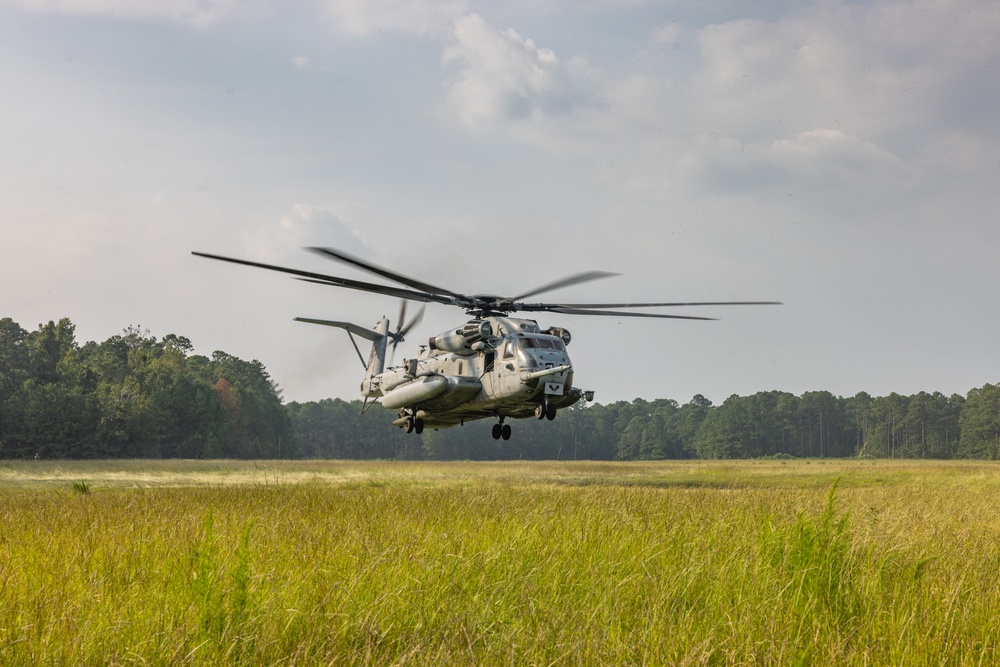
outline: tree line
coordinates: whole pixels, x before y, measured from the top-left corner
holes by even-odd
[[[759,457],[1000,458],[1000,385],[987,384],[963,395],[934,393],[873,397],[863,392],[846,399],[821,390],[796,395],[778,390],[728,398],[718,406],[699,394],[683,405],[671,399],[621,401],[608,404],[579,404],[561,411],[555,421],[516,420],[511,441],[492,440],[489,419],[417,436],[390,426],[394,414],[375,405],[362,414],[363,402],[331,399],[305,403],[284,403],[277,387],[260,361],[245,361],[219,350],[208,357],[195,354],[188,338],[171,334],[158,340],[140,327],[131,327],[101,343],[78,344],[71,320],[45,323],[31,333],[7,317],[0,321],[0,459],[19,458],[348,458],[461,459],[587,459],[598,460],[755,458]]]
[[[158,340],[139,327],[131,327],[101,343],[77,344],[74,324],[67,318],[41,325],[31,333],[9,318],[0,319],[0,458],[216,458],[274,458],[282,455],[281,446],[290,439],[293,427],[276,387],[259,361],[248,362],[219,351],[208,357],[193,354],[189,339],[172,334]]]

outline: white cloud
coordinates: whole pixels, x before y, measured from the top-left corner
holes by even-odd
[[[310,66],[310,61],[309,57],[300,55],[293,57],[292,62],[294,66],[298,69],[306,69]]]
[[[454,42],[445,50],[444,63],[460,63],[460,70],[448,91],[449,99],[462,120],[470,126],[503,120],[522,119],[549,113],[565,113],[581,98],[579,78],[586,65],[577,58],[563,65],[552,50],[538,46],[529,38],[524,37],[513,29],[501,30],[489,24],[479,15],[474,14],[455,19]]]
[[[454,18],[466,12],[466,0],[324,0],[323,5],[327,16],[339,33],[356,36],[364,36],[382,32],[394,32],[422,34],[439,32],[448,28]]]
[[[916,182],[916,172],[889,152],[869,142],[835,129],[821,128],[798,133],[792,137],[757,143],[744,143],[734,138],[701,136],[696,139],[681,161],[688,173],[699,179],[704,187],[716,192],[738,192],[755,191],[764,196],[770,196],[774,189],[819,192],[842,192],[848,188],[856,195],[876,189],[883,192],[905,190]]]
[[[1000,54],[1000,11],[994,3],[909,0],[859,5],[828,3],[778,21],[744,20],[705,27],[698,31],[703,66],[695,74],[692,92],[696,103],[706,112],[707,130],[747,140],[783,133],[787,135],[817,127],[836,127],[860,136],[912,145],[914,133],[928,132],[932,127],[953,122],[957,104],[964,104],[977,87],[967,85],[969,75],[979,79],[980,89],[997,90],[995,73],[988,74]],[[953,90],[955,80],[962,82],[961,92]]]
[[[804,7],[777,20],[741,19],[691,29],[672,22],[650,31],[648,49],[641,51],[643,69],[615,77],[614,70],[574,67],[519,32],[499,30],[475,14],[455,21],[455,42],[446,50],[445,62],[460,65],[447,97],[466,125],[476,128],[511,120],[504,127],[511,137],[527,146],[561,155],[603,156],[601,165],[609,184],[650,193],[692,185],[689,175],[718,195],[720,186],[746,186],[777,177],[776,183],[821,191],[846,186],[890,192],[939,179],[962,179],[995,166],[993,143],[982,136],[1000,136],[1000,83],[994,68],[1000,57],[1000,4],[983,1],[888,0],[865,4],[830,2]]]
[[[135,19],[163,19],[202,26],[212,23],[231,14],[240,4],[242,0],[158,0],[151,2],[139,2],[132,0],[5,0],[2,4],[10,4],[34,11],[65,14],[98,15]]]
[[[266,225],[242,234],[242,243],[244,250],[250,257],[267,261],[280,261],[290,256],[299,257],[301,248],[313,246],[333,246],[357,255],[371,254],[371,250],[363,240],[358,229],[348,218],[342,209],[348,208],[345,204],[331,207],[306,204],[297,204],[275,224]]]
[[[861,185],[873,178],[894,181],[904,180],[905,168],[897,157],[869,142],[834,129],[818,129],[800,133],[791,139],[778,140],[771,145],[768,154],[775,164],[818,181],[832,181],[839,184],[851,183]]]
[[[684,33],[683,27],[676,23],[667,23],[653,30],[651,37],[650,42],[654,44],[665,45],[672,45],[677,44],[682,37]]]

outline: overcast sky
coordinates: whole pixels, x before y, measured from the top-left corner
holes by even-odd
[[[288,400],[357,399],[362,367],[344,332],[293,322],[295,316],[350,320],[367,326],[400,308],[394,299],[304,283],[273,273],[192,257],[194,249],[363,279],[371,277],[301,250],[310,245],[337,247],[456,292],[514,294],[578,271],[607,270],[624,275],[547,294],[561,301],[781,300],[785,306],[687,309],[675,312],[722,317],[716,323],[543,315],[538,322],[570,328],[577,385],[595,390],[599,401],[706,396],[714,401],[763,390],[951,394],[1000,379],[1000,4],[993,0],[760,1],[646,2],[635,0],[504,2],[361,0],[163,0],[0,0],[0,313],[30,330],[51,319],[72,318],[79,342],[104,340],[132,324],[189,337],[200,355],[219,350],[264,363]],[[398,354],[466,319],[462,311],[433,305]]]

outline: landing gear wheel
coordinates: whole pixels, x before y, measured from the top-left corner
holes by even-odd
[[[556,407],[554,404],[546,402],[545,407],[545,417],[549,420],[554,420],[556,416]]]
[[[501,436],[504,441],[509,440],[511,436],[511,428],[509,424],[504,424],[501,428]]]
[[[502,436],[502,425],[498,423],[493,425],[492,430],[492,436],[494,440],[499,440]]]
[[[540,403],[535,407],[534,413],[535,419],[541,420],[545,418],[546,414],[546,403]]]
[[[414,430],[417,435],[421,434],[424,428],[424,423],[422,419],[416,418],[414,421]]]
[[[413,417],[406,417],[404,421],[403,426],[404,432],[409,434],[414,431],[415,427],[415,423]]]

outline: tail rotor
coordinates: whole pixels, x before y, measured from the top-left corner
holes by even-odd
[[[422,320],[426,306],[423,304],[412,320],[406,322],[407,301],[402,299],[396,332],[389,332],[388,336],[391,341],[390,364],[391,365],[397,345],[405,340],[405,335]]]

